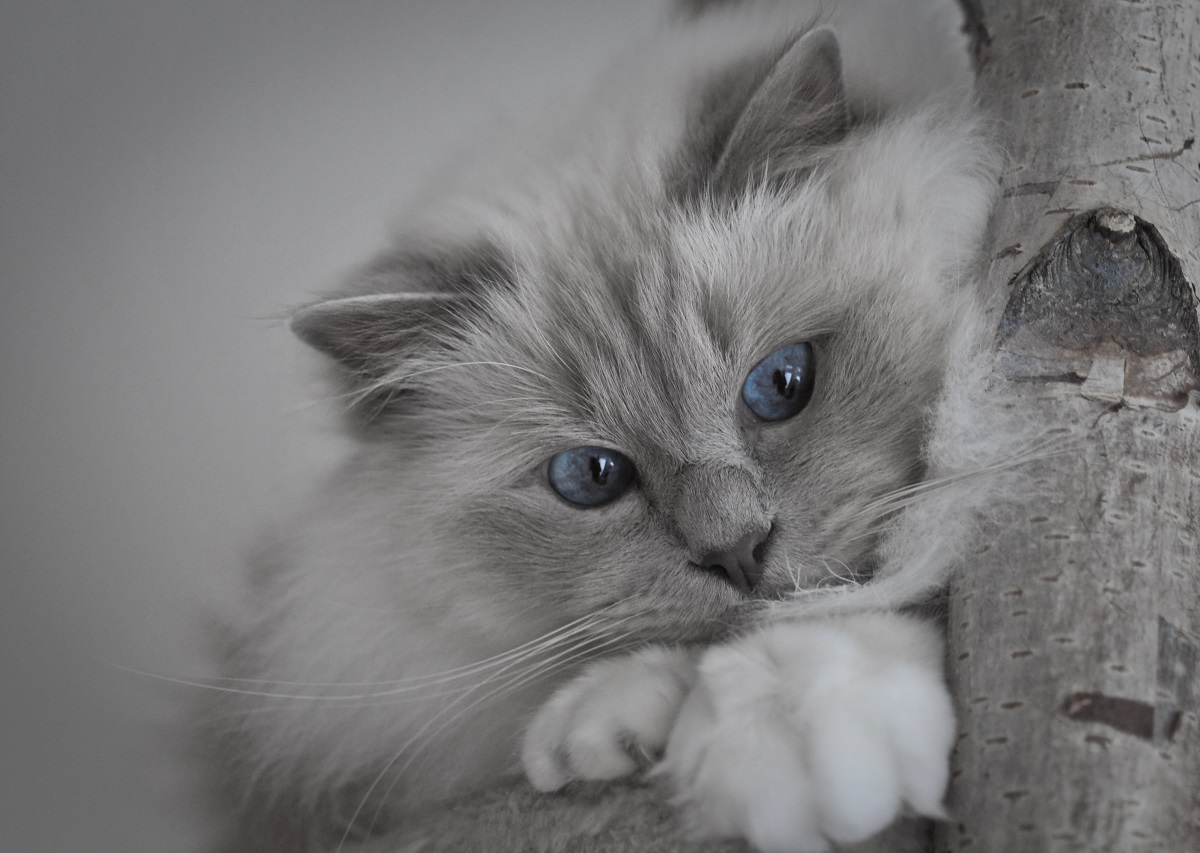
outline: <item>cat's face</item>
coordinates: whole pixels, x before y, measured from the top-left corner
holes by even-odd
[[[967,251],[936,237],[959,212],[952,198],[972,166],[922,151],[932,120],[847,142],[837,128],[819,165],[811,167],[816,136],[830,133],[827,120],[805,130],[797,168],[782,181],[754,181],[763,126],[738,150],[739,128],[770,120],[753,106],[779,73],[779,65],[732,128],[712,172],[736,187],[682,197],[673,191],[666,164],[657,183],[603,185],[546,203],[551,212],[514,219],[471,242],[436,249],[411,245],[377,265],[371,279],[407,292],[332,301],[301,312],[295,325],[304,338],[340,361],[370,423],[362,432],[380,501],[392,495],[434,564],[412,570],[421,583],[444,584],[448,595],[482,596],[479,604],[523,608],[562,623],[602,610],[640,637],[672,640],[709,638],[740,622],[755,601],[868,573],[882,515],[877,500],[918,477],[923,419],[937,392],[958,303],[948,283]],[[809,35],[786,52],[811,96],[841,104],[835,46]]]

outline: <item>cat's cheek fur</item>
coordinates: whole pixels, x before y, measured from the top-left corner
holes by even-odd
[[[688,649],[651,646],[627,655],[594,663],[561,689],[541,708],[525,732],[522,750],[522,765],[531,784],[540,791],[556,791],[572,780],[596,780],[620,778],[648,766],[660,757],[679,709],[694,680],[697,653]]]
[[[891,613],[867,613],[810,622],[772,625],[738,641],[709,649],[699,663],[697,681],[682,707],[657,772],[669,776],[692,830],[699,836],[745,837],[762,853],[828,850],[830,843],[855,843],[886,828],[907,806],[920,815],[940,817],[955,729],[951,702],[942,677],[942,643],[933,625]]]

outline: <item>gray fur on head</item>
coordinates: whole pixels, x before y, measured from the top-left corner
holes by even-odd
[[[246,779],[310,805],[337,791],[403,808],[452,795],[512,770],[520,723],[570,663],[647,640],[703,643],[747,624],[765,601],[798,603],[795,593],[873,574],[880,563],[881,498],[923,476],[922,443],[959,327],[979,310],[968,282],[995,188],[996,158],[968,104],[888,111],[878,92],[854,87],[864,53],[843,56],[831,29],[804,29],[795,13],[708,13],[660,36],[606,79],[583,110],[460,166],[396,244],[338,295],[298,311],[292,325],[301,338],[329,356],[358,441],[356,453],[261,557],[255,598],[232,643],[233,668],[244,678],[313,684],[390,682],[469,666],[575,622],[571,640],[528,655],[563,655],[527,677],[468,694],[413,688],[400,703],[380,688],[359,688],[379,701],[329,699],[354,690],[308,688],[287,701],[253,700],[226,708]],[[749,422],[739,395],[749,369],[773,350],[799,340],[814,344],[817,368],[814,397],[799,416],[775,425]],[[557,451],[583,445],[617,448],[637,465],[636,487],[611,504],[589,511],[570,506],[546,485],[546,462]],[[754,527],[771,527],[760,583],[752,596],[695,566],[701,555]]]

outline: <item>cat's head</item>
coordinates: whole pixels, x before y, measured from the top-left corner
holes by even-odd
[[[604,609],[641,637],[709,637],[738,620],[747,603],[868,572],[883,513],[878,500],[920,476],[922,428],[944,371],[948,336],[970,298],[963,291],[990,206],[992,154],[966,111],[941,110],[869,124],[853,121],[833,34],[821,28],[764,46],[749,59],[693,61],[674,93],[679,111],[647,128],[602,101],[607,116],[551,160],[447,209],[462,212],[454,227],[410,236],[358,278],[352,295],[324,301],[298,311],[292,326],[303,339],[332,358],[347,394],[373,501],[424,543],[410,582],[443,587],[447,596],[488,595],[478,606],[525,608],[564,622]]]

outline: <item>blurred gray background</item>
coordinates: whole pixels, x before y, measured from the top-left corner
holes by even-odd
[[[258,525],[284,509],[338,450],[325,407],[314,405],[313,363],[286,331],[284,315],[382,244],[390,218],[475,127],[500,114],[525,113],[549,96],[579,88],[625,44],[663,19],[656,0],[340,0],[1,0],[0,9],[0,662],[0,851],[177,851],[202,849],[203,825],[188,817],[188,781],[167,733],[187,690],[125,669],[183,678],[208,671],[198,653],[201,614],[233,593],[242,553]]]

